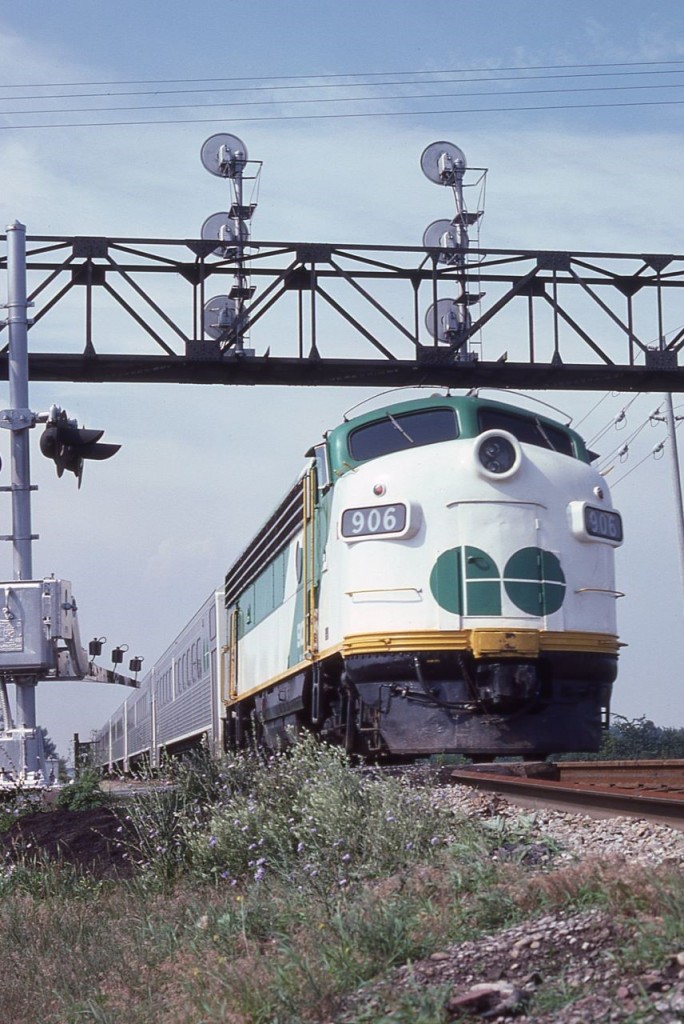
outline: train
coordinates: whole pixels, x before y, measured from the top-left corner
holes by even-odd
[[[345,418],[308,451],[302,473],[205,602],[125,702],[93,737],[96,764],[109,769],[131,769],[203,743],[215,754],[254,744],[276,749],[307,730],[365,760],[391,763],[456,753],[480,762],[507,755],[532,760],[554,753],[596,751],[607,723],[620,646],[616,626],[615,550],[623,541],[623,523],[583,438],[557,417],[475,393],[383,400],[375,409]]]

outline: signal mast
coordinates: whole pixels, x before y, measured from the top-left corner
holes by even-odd
[[[244,339],[249,327],[247,304],[255,292],[246,269],[245,250],[248,245],[250,232],[249,227],[257,205],[253,198],[258,189],[262,162],[249,160],[246,145],[235,135],[219,133],[206,140],[201,149],[201,163],[212,174],[231,182],[232,200],[228,211],[212,214],[202,225],[201,238],[206,241],[214,241],[218,243],[213,252],[235,264],[234,283],[229,293],[211,298],[204,304],[203,325],[206,335],[220,343],[222,353],[241,357],[254,355],[254,350],[244,348]],[[244,201],[244,180],[253,181],[253,195],[249,202]]]
[[[471,323],[470,308],[484,297],[484,292],[473,293],[468,290],[467,262],[470,243],[469,229],[479,223],[484,213],[483,209],[469,211],[466,206],[464,192],[467,165],[465,155],[459,147],[450,142],[436,141],[425,148],[420,161],[422,172],[433,183],[452,188],[456,210],[452,220],[442,219],[432,222],[423,233],[423,246],[432,253],[433,261],[454,268],[458,294],[454,299],[444,298],[435,300],[428,310],[425,319],[426,328],[438,344],[447,346],[455,361],[476,361],[477,355],[467,346]],[[487,170],[476,167],[479,177],[468,187],[479,186],[483,194]]]

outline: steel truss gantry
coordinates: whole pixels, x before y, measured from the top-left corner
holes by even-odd
[[[193,239],[157,239],[31,236],[27,242],[28,300],[31,304],[29,372],[30,381],[197,383],[263,385],[403,386],[416,384],[565,390],[684,391],[684,371],[677,363],[684,341],[684,255],[473,248],[468,251],[468,265],[450,263],[447,250],[415,247],[251,241],[225,258],[216,256],[216,242]],[[207,331],[204,312],[214,293],[234,297],[237,259],[241,280],[250,279],[244,318],[227,326],[220,336]],[[466,291],[470,305],[466,331],[457,344],[443,343],[426,313],[445,296],[458,302]],[[0,350],[0,377],[8,379],[8,346]],[[63,326],[59,310],[81,328]],[[7,269],[7,256],[0,257],[0,275]]]

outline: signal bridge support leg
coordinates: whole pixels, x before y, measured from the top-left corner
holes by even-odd
[[[26,246],[26,227],[16,220],[7,229],[8,296],[9,372],[10,408],[18,415],[11,431],[12,509],[14,580],[32,580],[30,455],[29,432],[32,421],[29,411],[28,376],[28,340]],[[25,416],[26,427],[19,427],[21,413]]]
[[[8,282],[7,322],[9,337],[9,387],[10,407],[15,417],[11,432],[11,486],[12,506],[13,574],[15,581],[31,581],[33,572],[32,562],[30,451],[29,431],[33,421],[29,411],[27,270],[26,265],[26,228],[18,220],[7,227],[7,260]],[[24,771],[35,771],[37,767],[38,746],[36,735],[36,679],[17,676],[15,680],[16,692],[16,722],[25,730],[23,747],[25,763],[20,767]]]

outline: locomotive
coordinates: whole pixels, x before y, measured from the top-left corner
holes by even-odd
[[[95,738],[96,761],[103,766],[129,768],[142,759],[157,765],[162,751],[177,752],[204,739],[215,752],[255,743],[274,748],[307,729],[365,759],[392,762],[451,752],[486,761],[497,756],[542,757],[550,753],[597,750],[607,719],[618,657],[614,549],[623,542],[622,520],[580,434],[546,415],[473,394],[394,401],[340,423],[309,451],[302,474],[196,615]]]

